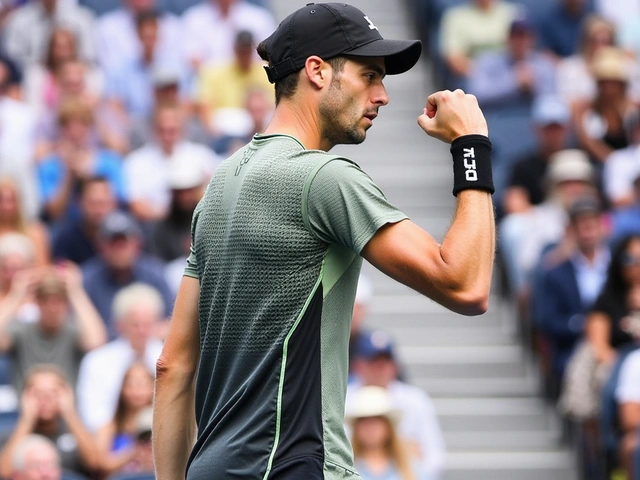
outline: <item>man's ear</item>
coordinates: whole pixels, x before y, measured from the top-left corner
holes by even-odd
[[[318,56],[311,56],[306,59],[304,70],[307,78],[317,89],[322,89],[327,83],[331,81],[332,70],[330,65]]]

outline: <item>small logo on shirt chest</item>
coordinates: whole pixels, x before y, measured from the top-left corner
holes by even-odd
[[[244,153],[243,156],[235,170],[235,174],[236,178],[240,174],[242,167],[248,163],[255,153],[255,150],[251,149],[247,149]]]

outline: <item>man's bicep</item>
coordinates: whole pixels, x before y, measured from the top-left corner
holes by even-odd
[[[198,303],[199,299],[200,287],[198,279],[184,275],[177,295],[169,331],[159,363],[159,368],[164,362],[164,366],[170,368],[177,367],[185,370],[185,373],[195,374],[200,356],[199,339],[200,341],[199,328]]]
[[[398,281],[432,298],[439,303],[447,304],[446,298],[441,294],[436,277],[445,265],[440,256],[440,246],[431,235],[409,220],[405,220],[397,223],[388,224],[379,229],[363,249],[361,254],[369,262],[384,273]]]

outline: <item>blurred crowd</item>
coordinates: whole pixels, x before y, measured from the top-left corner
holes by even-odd
[[[277,25],[265,0],[16,0],[0,2],[0,373],[0,478],[121,478],[147,471],[153,479],[150,444],[154,371],[190,246],[190,217],[218,163],[267,125],[275,97],[254,47]],[[505,292],[516,301],[523,337],[537,355],[549,398],[567,422],[570,437],[581,449],[584,478],[599,478],[617,471],[640,478],[640,253],[640,0],[409,0],[432,62],[436,85],[475,93],[488,121],[493,144],[500,259]],[[373,292],[364,276],[359,285],[350,344],[351,368],[345,424],[352,438],[357,466],[365,480],[435,480],[443,470],[445,447],[431,401],[425,392],[407,383],[392,338],[385,332],[368,330],[363,319]],[[31,468],[43,476],[28,476]]]
[[[190,248],[191,215],[218,163],[266,126],[274,107],[274,92],[254,47],[277,26],[266,1],[253,0],[11,0],[0,2],[0,477],[15,480],[154,479],[150,440],[155,369]],[[354,314],[353,357],[346,426],[353,438],[358,466],[365,480],[436,480],[444,465],[444,446],[434,409],[426,393],[402,381],[398,357],[388,334],[360,329],[372,288],[363,278]]]
[[[537,355],[546,383],[546,393],[566,421],[568,434],[581,452],[582,478],[611,478],[612,473],[640,479],[640,452],[637,433],[640,426],[640,318],[640,2],[634,0],[459,0],[414,0],[435,69],[437,83],[448,88],[463,88],[476,96],[487,117],[493,145],[500,257],[506,292],[515,300],[523,337]]]
[[[69,0],[1,1],[0,6],[0,434],[0,479],[118,478],[146,472],[153,478],[150,438],[152,401],[155,369],[190,246],[190,217],[218,163],[265,126],[273,109],[274,93],[254,47],[275,29],[275,19],[265,3],[234,0],[173,1],[135,0],[88,2]]]

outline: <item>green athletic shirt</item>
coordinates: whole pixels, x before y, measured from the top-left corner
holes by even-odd
[[[348,373],[348,340],[356,287],[361,265],[360,252],[380,227],[406,219],[405,215],[387,201],[380,189],[356,164],[344,158],[316,150],[307,150],[295,138],[284,135],[256,135],[253,140],[220,165],[195,211],[192,224],[192,247],[184,275],[200,279],[199,319],[201,356],[196,384],[196,416],[199,434],[186,471],[188,480],[295,478],[284,473],[288,466],[300,462],[316,465],[317,472],[306,466],[304,479],[356,479],[351,448],[343,428],[344,404]]]

